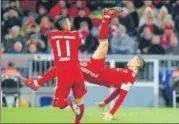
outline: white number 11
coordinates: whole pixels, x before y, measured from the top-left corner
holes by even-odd
[[[57,40],[56,42],[58,55],[60,57],[62,57],[61,53],[60,40]],[[66,47],[67,55],[69,58],[70,54],[70,44],[68,39],[66,42]]]

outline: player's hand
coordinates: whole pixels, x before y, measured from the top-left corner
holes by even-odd
[[[98,102],[97,105],[97,107],[103,111],[104,111],[104,109],[106,105],[104,102]]]
[[[104,114],[103,119],[106,121],[111,121],[113,116],[113,115],[107,112],[106,113],[102,113]]]

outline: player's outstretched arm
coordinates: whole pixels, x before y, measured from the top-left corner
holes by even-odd
[[[114,115],[114,114],[120,106],[124,100],[128,92],[129,91],[124,90],[120,90],[119,95],[119,97],[116,101],[114,105],[110,111],[110,114]]]
[[[54,78],[55,76],[56,78],[56,68],[54,67],[52,68],[41,77],[40,79],[36,80],[31,79],[27,79],[23,77],[21,77],[22,82],[29,87],[35,91],[36,91],[44,84],[48,81]]]
[[[117,97],[120,91],[119,87],[118,89],[115,89],[104,101],[105,104],[107,104],[111,102],[111,101]]]
[[[104,115],[103,119],[107,121],[111,121],[112,118],[115,113],[120,106],[123,102],[128,92],[129,91],[124,90],[120,90],[118,95],[120,96],[116,101],[114,105],[110,111],[106,113],[104,113]]]
[[[130,89],[132,85],[132,83],[128,82],[127,84],[125,83],[122,84],[119,92],[119,97],[116,101],[114,105],[110,111],[104,114],[104,120],[111,120],[112,118],[112,117],[119,107],[120,107],[124,100],[127,95],[127,94]]]

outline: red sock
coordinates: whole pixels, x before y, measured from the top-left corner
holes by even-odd
[[[80,108],[80,114],[78,115],[76,115],[76,119],[75,124],[80,124],[80,122],[83,116],[85,107],[84,108],[84,104],[83,104],[79,106]]]
[[[100,28],[99,35],[99,39],[102,40],[107,39],[108,38],[109,30],[109,24],[110,20],[111,19],[107,18],[104,17],[102,21],[101,30]]]
[[[48,81],[56,76],[56,68],[54,67],[47,72],[37,81],[40,86],[41,86]]]

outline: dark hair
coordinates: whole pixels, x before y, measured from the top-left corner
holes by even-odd
[[[66,16],[62,15],[55,17],[54,23],[55,27],[59,30],[64,30],[64,24],[65,26],[66,19],[68,19]]]

